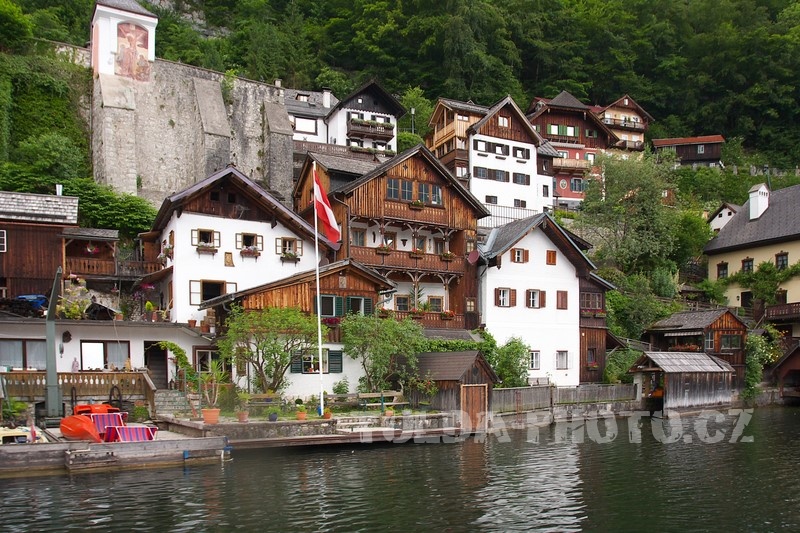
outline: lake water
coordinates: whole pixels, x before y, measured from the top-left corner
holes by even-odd
[[[193,532],[202,531],[649,531],[800,531],[800,408],[764,408],[755,410],[750,421],[724,410],[719,420],[686,416],[671,421],[621,418],[607,424],[567,425],[506,431],[484,439],[442,444],[393,444],[271,450],[233,451],[233,461],[199,466],[27,478],[0,479],[0,531],[116,530]]]

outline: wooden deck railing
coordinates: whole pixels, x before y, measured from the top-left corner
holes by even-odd
[[[492,409],[494,413],[511,412],[521,412],[536,409],[548,408],[552,405],[567,404],[622,401],[635,400],[635,385],[629,384],[605,385],[587,384],[574,387],[562,387],[538,386],[502,389],[493,389],[492,394]]]
[[[160,270],[164,267],[159,261],[119,261],[103,259],[76,257],[67,257],[65,272],[71,274],[96,276],[101,275],[116,276],[126,276],[133,277],[146,275]]]
[[[463,274],[465,270],[464,263],[466,259],[462,256],[457,256],[449,261],[436,254],[422,254],[413,258],[410,251],[392,250],[385,252],[379,252],[377,248],[351,246],[350,250],[351,258],[369,266],[387,266],[424,271],[439,272],[450,272]]]
[[[791,303],[775,305],[767,307],[765,311],[765,316],[767,319],[796,318],[800,316],[800,301]]]
[[[73,373],[59,372],[57,376],[63,399],[65,402],[70,400],[73,386],[78,398],[83,400],[91,398],[99,402],[108,400],[111,389],[115,386],[119,388],[123,400],[133,397],[146,399],[153,406],[155,387],[145,372],[83,372]],[[9,397],[22,401],[33,402],[43,401],[46,396],[46,371],[14,371],[0,373],[6,382],[6,391]]]

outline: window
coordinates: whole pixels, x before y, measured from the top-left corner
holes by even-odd
[[[435,185],[431,185],[431,194],[430,203],[433,205],[443,205],[441,186],[433,184]]]
[[[16,340],[4,339],[0,341],[0,367],[46,370],[46,352],[47,348],[46,341],[42,340]]]
[[[111,341],[81,341],[81,370],[110,369],[123,369],[129,356],[129,343],[125,342]]]
[[[588,348],[587,351],[587,364],[591,366],[596,366],[597,364],[595,349],[593,348]]]
[[[294,131],[300,133],[306,133],[316,135],[317,131],[317,121],[314,119],[299,117],[295,117],[295,126]]]
[[[541,308],[545,307],[545,292],[538,290],[530,289],[526,291],[526,308]]]
[[[547,250],[546,253],[546,264],[549,265],[556,265],[557,252],[554,250]]]
[[[568,309],[568,291],[557,291],[557,309],[564,310]]]
[[[410,311],[410,296],[406,295],[395,295],[394,302],[395,309],[398,311]]]
[[[514,147],[513,150],[513,154],[514,158],[519,159],[529,159],[530,157],[530,150],[525,148],[518,147]]]
[[[210,191],[209,196],[210,201],[213,202],[219,202],[220,200],[220,194],[218,190],[212,190],[214,191]]]
[[[383,238],[383,244],[391,249],[396,249],[396,233],[392,232],[385,232]]]
[[[445,241],[441,239],[434,239],[434,249],[433,253],[437,255],[442,255],[445,251]]]
[[[300,239],[280,237],[276,239],[276,249],[275,251],[276,255],[280,255],[289,254],[298,257],[302,256],[303,250],[303,243]]]
[[[207,246],[217,248],[220,246],[220,233],[216,231],[207,229],[191,229],[191,242],[192,246]]]
[[[357,119],[363,120],[364,118],[364,114],[359,112],[354,112],[348,111],[347,116],[348,121],[349,121],[354,118]],[[361,103],[360,100],[359,103]]]
[[[488,169],[483,167],[474,167],[473,169],[473,173],[475,178],[486,179],[488,179]]]
[[[468,121],[469,119],[470,118],[466,115],[460,114],[457,115],[457,120],[460,121]]]
[[[456,176],[460,178],[463,178],[467,176],[467,168],[462,166],[457,166],[456,169]]]
[[[714,331],[707,331],[704,336],[704,350],[709,351],[714,351]]]
[[[572,178],[570,182],[570,190],[573,192],[583,192],[584,190],[584,180],[581,178]]]
[[[585,136],[588,138],[597,138],[597,132],[596,130],[586,129],[585,132]]]
[[[578,131],[580,131],[574,126],[566,126],[563,131],[563,134],[567,136],[573,137],[577,137],[579,135]]]
[[[487,195],[485,198],[485,203],[488,204],[492,204],[496,205],[498,202],[497,196],[495,196]]]
[[[581,292],[579,296],[581,310],[603,310],[602,294],[598,293]]]
[[[319,299],[320,306],[319,317],[330,317],[341,316],[344,314],[343,307],[344,303],[342,297],[338,296],[321,294]],[[317,303],[315,298],[314,304],[315,312],[317,311],[316,307]]]
[[[521,208],[526,208],[526,200],[518,199],[514,199],[514,207]]]
[[[254,248],[262,252],[264,248],[263,244],[263,236],[255,234],[245,233],[236,233],[236,248],[239,249],[248,248],[252,249]]]
[[[502,155],[506,156],[509,155],[509,146],[507,145],[495,143],[490,143],[494,150],[494,153],[498,155]]]
[[[501,127],[509,127],[509,117],[502,116],[498,116],[498,126]]]
[[[547,127],[547,133],[551,135],[558,135],[559,133],[559,126],[556,124],[549,124]]]
[[[704,154],[705,145],[698,145],[697,148],[697,154]]]
[[[495,306],[500,307],[512,307],[516,306],[516,290],[508,288],[495,288]]]
[[[524,263],[528,261],[529,255],[528,250],[521,248],[512,248],[510,252],[511,254],[511,261],[517,263]]]
[[[423,252],[427,252],[427,237],[421,236],[423,237],[416,237],[414,241],[414,248]]]
[[[296,357],[292,359],[290,373],[319,374],[319,354],[317,350],[312,350],[304,353],[296,352]],[[325,347],[322,351],[322,369],[323,373],[343,373],[343,352],[339,350],[330,350]]]
[[[530,185],[530,175],[521,173],[514,173],[513,176],[513,183],[523,185]]]
[[[779,270],[783,270],[789,267],[788,257],[788,253],[780,253],[776,255],[776,268]]]
[[[742,345],[741,340],[741,335],[729,334],[722,334],[721,337],[721,350],[737,350],[741,349]]]
[[[568,363],[569,359],[568,355],[568,351],[556,351],[556,369],[563,370],[568,368]]]
[[[465,311],[468,312],[475,312],[477,308],[476,299],[474,298],[466,298],[465,307]]]
[[[399,200],[400,196],[399,192],[400,180],[396,178],[387,178],[387,199],[394,200]]]
[[[373,148],[380,151],[385,151],[387,148],[387,144],[388,143],[375,141],[374,143],[373,141]]]
[[[488,151],[488,145],[486,141],[479,140],[475,140],[474,143],[474,147],[477,151],[486,152]]]
[[[372,314],[373,308],[373,302],[371,298],[348,296],[350,297],[346,297],[345,305],[345,309],[347,313],[362,315],[368,315]]]
[[[548,198],[550,195],[549,190],[549,186],[547,185],[543,185],[542,189],[542,193],[543,197]]]
[[[753,259],[751,258],[747,258],[743,260],[742,261],[742,266],[741,268],[742,272],[753,272]]]
[[[591,153],[587,153],[583,156],[585,160],[591,162],[589,163],[594,163],[596,155],[597,154]]]
[[[529,351],[530,358],[529,363],[529,369],[534,370],[540,370],[540,351]]]
[[[7,298],[8,296],[8,292],[7,279],[4,277],[0,277],[0,298]],[[1,363],[0,366],[4,366]]]
[[[559,151],[559,157],[565,159],[569,158],[569,152],[565,151]]]
[[[494,171],[494,178],[496,181],[503,182],[508,182],[509,180],[509,172],[507,171],[497,169],[495,170]]]
[[[229,282],[210,280],[190,280],[189,284],[190,298],[189,305],[200,305],[203,301],[226,294],[232,293],[237,291],[237,284],[233,282]]]
[[[319,374],[319,353],[315,350],[306,352],[301,356],[302,364],[301,362],[302,373],[306,374],[309,373]],[[328,348],[322,348],[322,373],[328,373],[329,371]]]
[[[443,303],[443,297],[439,296],[428,296],[427,302],[429,306],[429,311],[439,313],[444,310]]]
[[[309,98],[309,94],[307,94],[297,93],[295,98],[297,101],[306,102],[307,102]]]
[[[401,200],[411,202],[413,199],[413,182],[406,180],[402,180],[401,185],[401,191],[400,198]]]
[[[366,246],[366,231],[363,229],[351,229],[351,244],[357,246]]]
[[[426,204],[431,203],[430,193],[431,185],[428,183],[418,183],[418,199],[422,202]]]
[[[720,279],[727,278],[728,276],[728,264],[723,262],[724,263],[719,263],[717,266],[717,278]]]
[[[347,141],[347,145],[350,146],[359,147],[363,147],[363,140],[359,139],[352,139],[348,138]]]
[[[7,237],[6,230],[0,230],[0,253],[8,251],[7,250]]]

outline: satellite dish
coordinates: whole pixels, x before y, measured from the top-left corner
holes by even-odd
[[[319,265],[321,267],[323,267],[329,264],[329,260],[325,257],[324,257],[320,260]]]
[[[468,254],[467,259],[467,261],[472,265],[476,264],[479,258],[479,254],[478,250],[473,250]]]

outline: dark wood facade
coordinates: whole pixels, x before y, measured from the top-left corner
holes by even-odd
[[[712,135],[710,136],[685,138],[665,139],[654,139],[653,142],[656,151],[663,151],[667,150],[675,152],[681,165],[700,165],[704,166],[713,165],[718,165],[721,160],[724,138],[719,135]]]
[[[602,381],[606,364],[607,350],[616,346],[616,340],[608,334],[605,301],[605,293],[609,288],[592,279],[580,278],[579,282],[580,298],[580,363],[579,383],[594,383]]]
[[[5,252],[0,254],[0,283],[4,283],[7,297],[12,298],[28,294],[50,294],[57,268],[64,264],[64,250],[62,233],[65,226],[3,221],[0,229],[5,230]]]
[[[336,260],[351,259],[372,268],[391,280],[408,282],[423,287],[428,283],[446,287],[448,309],[456,315],[454,320],[442,320],[437,313],[429,313],[421,317],[423,327],[475,328],[481,323],[476,311],[468,310],[467,299],[476,299],[478,294],[476,266],[467,261],[468,254],[475,249],[477,238],[477,219],[486,214],[485,210],[441,165],[426,148],[418,146],[380,166],[370,173],[329,194],[333,211],[342,228],[342,245],[336,253]],[[307,161],[295,191],[295,207],[312,224],[314,213],[310,206],[313,196],[311,166]],[[404,200],[390,197],[390,180],[394,183],[409,183],[414,197]],[[419,190],[421,186],[436,188],[441,191],[441,200],[434,202],[419,202]],[[330,191],[331,177],[327,169],[318,164],[317,172],[324,189]],[[425,239],[426,248],[420,252],[414,248],[419,239]]]

